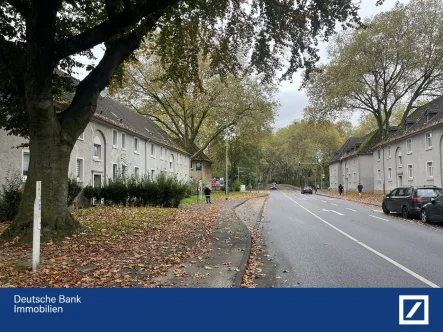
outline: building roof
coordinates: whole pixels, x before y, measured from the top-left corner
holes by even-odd
[[[400,124],[397,131],[392,133],[384,140],[379,142],[376,147],[380,147],[423,131],[427,130],[431,128],[439,125],[443,123],[443,96],[441,96],[424,105],[417,108],[406,120],[404,124]],[[428,115],[430,115],[432,119],[428,119]]]
[[[339,161],[359,155],[367,154],[371,153],[371,150],[376,143],[378,143],[380,136],[378,130],[376,130],[364,136],[358,137],[352,137],[347,140],[338,151],[336,151],[330,161],[332,163]]]
[[[144,138],[149,141],[152,141],[160,145],[164,145],[181,151],[186,154],[191,155],[182,149],[171,139],[167,133],[151,120],[121,104],[117,101],[108,96],[105,97],[99,96],[97,103],[97,107],[94,116],[94,118],[100,119],[107,122],[132,132]]]
[[[106,122],[131,132],[146,139],[146,140],[155,142],[159,145],[163,145],[172,148],[190,156],[191,154],[187,152],[172,140],[167,133],[154,122],[142,115],[134,111],[110,97],[99,95],[97,102],[96,110],[91,120],[95,119],[99,119]],[[70,79],[72,84],[71,88],[64,89],[60,94],[55,96],[55,102],[61,110],[68,106],[74,97],[75,93],[73,87],[77,86],[80,81],[57,69],[55,73],[60,76]]]

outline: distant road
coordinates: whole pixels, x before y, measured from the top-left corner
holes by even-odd
[[[262,237],[267,254],[272,258],[273,275],[269,281],[274,287],[443,287],[443,231],[403,220],[397,217],[384,215],[380,208],[318,195],[303,195],[299,192],[289,189],[272,191],[268,201]]]

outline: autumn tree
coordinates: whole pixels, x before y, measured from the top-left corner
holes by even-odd
[[[320,168],[314,165],[322,165],[327,176],[328,169],[327,166],[332,154],[343,144],[344,140],[335,124],[328,121],[311,121],[303,120],[294,123],[284,128],[278,130],[275,134],[273,139],[266,145],[265,158],[270,166],[269,172],[272,172],[273,177],[285,182],[290,183],[297,179],[297,184],[301,184],[302,178],[307,178],[309,174],[316,174],[319,181],[321,174]],[[298,166],[299,162],[303,164],[315,164]]]
[[[443,90],[443,22],[441,18],[443,14],[443,2],[430,0],[413,0],[406,5],[397,3],[393,10],[378,15],[366,23],[369,28],[343,32],[332,41],[329,48],[330,63],[321,67],[319,71],[304,83],[310,102],[305,114],[313,119],[324,118],[335,119],[350,115],[357,110],[372,115],[383,135],[388,134],[394,109],[404,105],[402,124],[421,98],[441,94]]]
[[[229,128],[229,136],[224,133],[216,138],[210,146],[208,150],[208,155],[214,163],[212,170],[212,174],[216,176],[225,177],[225,170],[226,144],[228,144],[228,170],[231,184],[234,179],[238,179],[238,174],[240,173],[240,179],[243,183],[251,183],[251,180],[260,177],[264,170],[263,159],[264,145],[266,141],[272,134],[272,127],[274,120],[274,114],[270,108],[266,111],[262,112],[257,112],[250,116],[242,119],[236,125]],[[240,167],[240,172],[238,171],[238,167]]]
[[[0,126],[29,137],[30,162],[27,180],[18,215],[2,236],[10,237],[29,235],[32,229],[32,216],[36,180],[42,180],[42,232],[46,238],[70,234],[78,225],[67,209],[68,167],[71,152],[78,136],[83,132],[95,110],[99,94],[108,84],[123,62],[128,59],[139,46],[144,38],[154,31],[160,34],[158,49],[163,62],[169,64],[167,72],[191,81],[197,76],[196,65],[200,52],[208,58],[211,68],[221,74],[243,71],[243,62],[250,71],[259,72],[267,82],[275,78],[275,73],[284,69],[283,78],[288,78],[299,68],[311,69],[318,58],[315,46],[320,36],[325,39],[334,32],[336,21],[348,26],[356,21],[358,7],[350,0],[335,1],[309,0],[302,2],[251,0],[247,2],[234,0],[151,0],[105,0],[101,1],[77,0],[2,0],[0,4],[0,48],[2,81],[0,85],[2,98],[13,99],[12,107],[2,104]],[[102,44],[106,49],[102,58],[83,80],[73,88],[67,78],[61,85],[53,73],[56,68],[71,74],[79,64],[74,55],[91,55],[91,48]],[[71,87],[73,97],[64,107],[57,103],[57,90],[62,86]],[[181,43],[187,37],[192,43]]]
[[[210,143],[222,133],[227,128],[237,124],[243,119],[249,117],[253,118],[255,114],[264,114],[264,118],[273,115],[275,104],[272,99],[275,89],[269,84],[260,83],[255,77],[249,76],[237,77],[231,74],[226,77],[221,77],[210,69],[207,62],[199,60],[197,81],[183,81],[182,77],[178,76],[167,75],[166,70],[162,65],[159,57],[151,55],[144,47],[136,55],[135,61],[128,62],[124,67],[123,76],[113,84],[112,92],[124,103],[139,113],[154,121],[172,137],[188,152],[192,154],[191,159],[197,156],[208,147]]]

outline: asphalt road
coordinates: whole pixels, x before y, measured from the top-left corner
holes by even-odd
[[[293,190],[278,190],[270,192],[262,235],[266,256],[272,266],[272,273],[268,274],[268,286],[283,287],[443,287],[443,232],[437,229],[389,215],[383,214],[380,208],[318,195],[305,195]]]

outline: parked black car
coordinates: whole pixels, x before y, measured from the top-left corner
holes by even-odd
[[[443,195],[440,196],[436,198],[431,198],[431,201],[423,206],[421,209],[420,215],[421,219],[424,223],[437,221],[442,222],[443,220]]]
[[[304,193],[312,194],[312,192],[313,192],[311,187],[307,186],[301,189],[301,194],[306,194]]]
[[[397,213],[401,213],[404,218],[409,218],[413,216],[417,216],[421,214],[421,210],[424,205],[431,202],[431,199],[443,195],[443,189],[435,186],[404,186],[393,189],[383,200],[382,205],[383,212],[387,214],[391,212]]]

